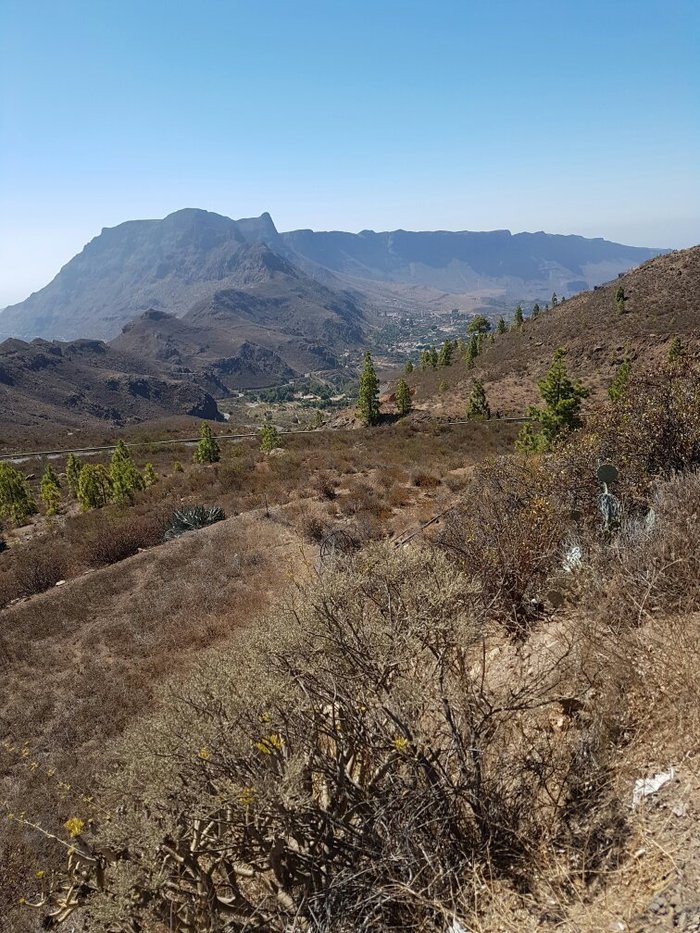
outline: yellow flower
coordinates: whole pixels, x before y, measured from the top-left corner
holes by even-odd
[[[397,736],[394,740],[393,744],[396,750],[400,752],[404,752],[408,749],[409,743],[405,737],[401,736]]]
[[[206,747],[202,747],[199,751],[198,756],[201,760],[206,761],[212,756],[209,751]]]
[[[262,753],[270,756],[274,751],[278,751],[282,749],[285,743],[283,738],[278,734],[272,733],[267,736],[263,737],[259,741],[255,743],[255,748]]]
[[[36,874],[36,878],[39,880],[43,879],[45,876],[45,871],[43,870],[39,870],[34,874]]]
[[[80,836],[85,824],[84,821],[77,817],[72,817],[63,824],[65,828],[69,833],[72,839]]]
[[[239,801],[241,805],[247,807],[251,805],[255,802],[256,796],[255,787],[244,787],[239,797]]]

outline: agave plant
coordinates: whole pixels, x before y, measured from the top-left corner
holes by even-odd
[[[179,510],[174,513],[164,536],[164,540],[171,540],[187,532],[199,529],[225,519],[225,512],[220,506],[203,506],[199,505],[188,509]]]

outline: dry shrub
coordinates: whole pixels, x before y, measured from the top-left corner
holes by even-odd
[[[349,488],[348,494],[339,499],[339,507],[342,513],[347,516],[354,516],[365,515],[380,521],[386,519],[390,513],[386,503],[374,488],[367,483],[355,480]]]
[[[624,519],[620,530],[610,541],[592,548],[583,586],[586,602],[599,616],[617,624],[637,624],[653,613],[671,614],[698,611],[700,605],[700,473],[685,473],[659,484],[651,501],[652,512]]]
[[[576,851],[580,875],[597,872],[617,853],[619,818],[607,795],[608,738],[598,720],[578,715],[594,695],[600,704],[610,681],[597,655],[588,654],[568,631],[548,640],[548,650],[523,658],[499,629],[486,629],[478,595],[468,577],[436,549],[392,551],[384,547],[365,550],[343,567],[323,575],[300,604],[272,619],[236,660],[233,678],[230,657],[222,653],[204,661],[195,677],[171,689],[162,715],[132,730],[119,747],[115,772],[102,791],[101,803],[115,815],[94,837],[84,838],[72,864],[94,929],[166,923],[169,929],[282,931],[294,929],[405,931],[444,929],[461,902],[460,883],[477,873],[511,881],[526,891],[535,880],[543,858]],[[106,859],[104,891],[96,882],[103,863],[91,859]],[[54,891],[55,910],[65,895]]]
[[[74,543],[76,559],[87,567],[100,567],[116,563],[136,553],[141,549],[152,547],[162,542],[165,523],[163,515],[156,511],[143,515],[139,515],[128,509],[123,511],[102,511],[91,514],[89,523],[85,524],[80,540]]]
[[[327,472],[321,472],[316,474],[314,482],[314,487],[316,494],[319,498],[331,501],[335,499],[337,495],[336,489],[337,483]]]
[[[301,530],[305,539],[312,543],[320,543],[326,536],[331,526],[324,517],[314,513],[303,512],[301,519]]]
[[[411,475],[411,481],[412,485],[419,488],[428,489],[435,488],[441,484],[441,479],[434,474],[421,470],[414,470]]]
[[[502,621],[516,630],[523,630],[539,612],[548,580],[560,566],[567,525],[565,510],[552,494],[547,462],[512,458],[498,461],[477,471],[473,477],[461,505],[448,514],[438,541],[478,584],[482,604],[489,617]]]
[[[631,503],[645,503],[657,476],[668,477],[674,473],[700,467],[700,374],[690,361],[667,365],[659,370],[633,374],[624,396],[593,422],[592,429],[600,437],[601,453],[619,467],[621,494]]]
[[[52,533],[9,548],[0,558],[0,608],[19,598],[26,598],[45,591],[70,575],[73,570],[73,561],[61,533]]]

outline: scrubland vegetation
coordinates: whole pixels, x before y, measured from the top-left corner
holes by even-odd
[[[293,438],[266,453],[253,444],[221,449],[221,462],[171,472],[122,503],[73,517],[3,554],[5,593],[34,593],[84,568],[107,565],[160,542],[174,504],[218,503],[235,517],[98,572],[3,612],[2,657],[10,692],[4,706],[6,780],[5,898],[33,903],[39,915],[97,930],[551,930],[648,929],[650,892],[663,884],[674,889],[669,916],[682,921],[700,877],[700,860],[678,864],[653,807],[630,808],[633,780],[676,764],[685,801],[674,840],[689,832],[700,794],[696,779],[700,726],[696,697],[700,634],[700,481],[700,375],[681,357],[657,371],[632,371],[615,398],[577,430],[574,422],[528,455],[513,452],[514,430],[496,421],[441,428],[410,423]],[[605,492],[596,476],[600,463],[615,463],[618,476]],[[17,929],[31,929],[26,906],[13,921]],[[59,658],[68,648],[76,658],[73,666]],[[419,523],[442,515],[418,536]]]
[[[700,858],[694,827],[700,811],[698,668],[700,657],[700,384],[692,338],[657,341],[646,364],[639,345],[622,344],[590,383],[596,348],[557,337],[575,325],[577,298],[548,309],[514,314],[511,326],[475,317],[463,339],[425,349],[383,397],[368,353],[359,386],[355,427],[288,436],[267,417],[257,438],[230,445],[202,424],[199,446],[118,447],[111,457],[3,466],[0,488],[7,548],[0,554],[0,663],[3,671],[1,897],[9,930],[26,933],[41,923],[111,933],[210,931],[569,931],[695,929]],[[591,296],[597,314],[629,329],[643,326],[643,269],[619,296],[613,287]],[[632,806],[634,782],[674,768],[675,778],[657,796]],[[498,419],[507,410],[531,415],[525,427]],[[467,418],[467,424],[441,424],[435,412]],[[675,276],[686,259],[662,260]],[[524,386],[535,346],[537,368]]]

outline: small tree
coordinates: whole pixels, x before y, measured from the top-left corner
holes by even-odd
[[[114,501],[120,503],[132,498],[135,492],[144,488],[144,479],[134,463],[131,453],[122,439],[120,439],[112,455],[110,466],[110,476],[112,488],[112,496]]]
[[[467,346],[467,350],[465,356],[465,362],[468,368],[471,368],[480,352],[481,346],[481,336],[477,333],[473,333]]]
[[[438,366],[445,367],[452,365],[453,346],[450,340],[445,340],[441,346],[438,357]]]
[[[617,288],[615,294],[615,304],[617,311],[621,314],[626,313],[626,301],[628,300],[623,286],[619,285]]]
[[[617,369],[614,377],[608,389],[608,394],[611,401],[616,402],[625,395],[631,371],[631,364],[629,359],[624,359]]]
[[[487,399],[483,385],[480,381],[475,380],[466,408],[466,415],[469,420],[488,420],[491,416],[490,408]]]
[[[66,480],[70,494],[77,499],[79,478],[82,467],[82,463],[77,456],[71,453],[67,458],[65,468]]]
[[[551,300],[551,305],[553,309],[556,308],[559,302],[556,292],[553,292]]]
[[[173,471],[177,473],[183,473],[184,469],[180,461],[175,461],[173,465]]]
[[[514,311],[512,325],[512,329],[518,329],[523,325],[524,321],[524,316],[522,306],[519,304]]]
[[[672,364],[680,362],[685,356],[685,348],[681,339],[679,336],[675,336],[673,339],[669,348],[667,356],[668,362]]]
[[[61,498],[60,485],[58,478],[51,465],[47,463],[40,482],[40,497],[45,507],[46,515],[50,517],[56,514],[60,505]]]
[[[370,426],[376,424],[379,419],[379,384],[370,353],[366,352],[364,358],[364,366],[360,377],[357,410],[358,415],[363,425]]]
[[[211,427],[207,422],[203,422],[200,426],[198,445],[193,455],[193,461],[200,464],[215,463],[220,460],[220,448],[213,434]]]
[[[538,303],[535,303],[532,309],[530,317],[533,319],[535,319],[541,315],[541,309]]]
[[[81,470],[78,488],[77,497],[83,511],[95,508],[102,508],[112,500],[112,482],[110,473],[103,464],[85,464]]]
[[[507,331],[507,326],[505,321],[503,317],[500,317],[497,323],[496,330],[496,334],[501,335]]]
[[[491,323],[484,315],[476,315],[470,322],[467,328],[467,332],[471,335],[476,334],[487,334],[491,329]]]
[[[0,462],[0,519],[7,519],[17,526],[25,525],[28,517],[36,511],[34,500],[25,477],[17,470],[6,462]]]
[[[539,423],[540,429],[536,432],[530,424],[524,428],[517,441],[518,449],[525,451],[544,450],[548,448],[557,440],[581,425],[580,410],[582,402],[590,393],[579,381],[575,383],[569,378],[565,361],[566,351],[562,347],[555,352],[552,364],[545,377],[538,382],[538,389],[546,405],[541,409],[531,405],[528,413],[531,419]]]
[[[276,426],[267,420],[261,427],[259,432],[260,440],[260,449],[264,452],[269,453],[274,449],[282,447],[281,438]]]
[[[158,477],[151,462],[147,462],[144,466],[143,473],[143,478],[144,486],[147,488],[152,486],[158,482]]]
[[[406,375],[410,375],[414,370],[414,366],[411,360],[408,360],[405,365],[404,368],[404,372]]]
[[[411,396],[409,388],[407,384],[403,378],[401,378],[397,385],[395,396],[396,405],[399,415],[404,416],[411,412]]]

